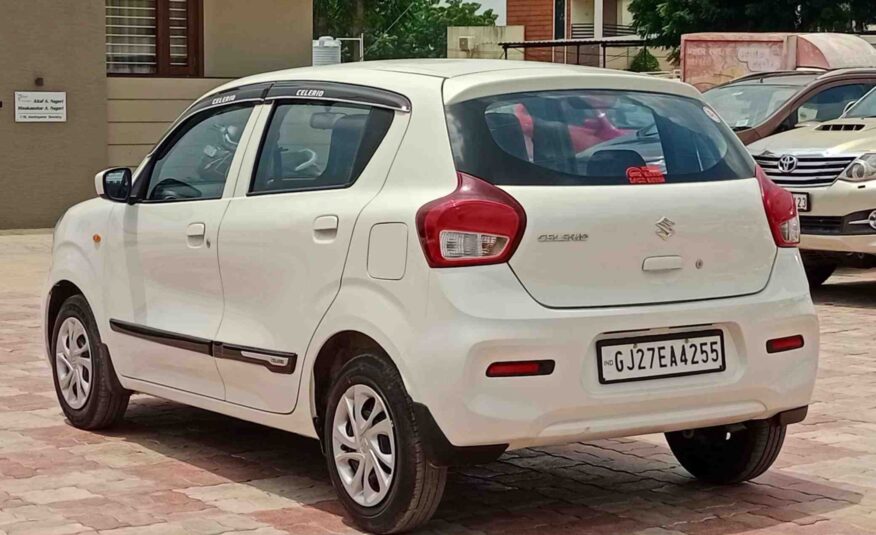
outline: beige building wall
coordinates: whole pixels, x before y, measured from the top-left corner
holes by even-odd
[[[311,65],[312,0],[204,0],[203,36],[204,78],[107,77],[105,62],[105,0],[0,0],[0,175],[0,229],[51,227],[68,207],[94,196],[93,174],[109,166],[136,166],[182,111],[197,97],[228,80],[259,72]],[[15,123],[14,91],[67,91],[67,123]],[[40,77],[45,81],[41,87],[34,81]]]
[[[204,0],[204,76],[236,78],[245,75],[312,64],[312,0]]]
[[[109,166],[136,167],[173,122],[188,105],[208,91],[230,80],[256,73],[310,65],[312,57],[312,0],[204,0],[204,78],[107,77],[107,109],[108,131],[107,157]]]
[[[107,162],[109,167],[136,167],[177,117],[196,99],[208,91],[228,81],[227,79],[205,78],[106,77],[107,98],[106,104],[108,127]]]
[[[504,51],[498,44],[502,42],[524,42],[525,26],[452,26],[447,28],[447,58],[501,59],[504,57]],[[522,50],[509,49],[508,59],[523,60],[524,56]],[[460,50],[460,40],[462,36],[472,37],[470,50]]]
[[[0,0],[0,137],[0,229],[51,227],[67,207],[94,195],[93,177],[106,163],[107,111],[106,102],[104,0]],[[15,123],[14,91],[67,91],[67,123]],[[44,86],[34,84],[37,77],[43,77]]]

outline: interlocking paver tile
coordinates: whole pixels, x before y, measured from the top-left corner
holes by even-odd
[[[83,432],[66,424],[56,402],[39,328],[40,292],[48,264],[49,234],[0,236],[0,535],[98,534],[102,535],[337,534],[357,533],[334,497],[317,444],[311,440],[146,396],[133,396],[125,423],[109,432]],[[445,498],[431,523],[421,531],[428,534],[613,534],[664,535],[695,534],[876,534],[876,322],[876,273],[841,273],[814,295],[821,319],[823,351],[815,399],[805,423],[790,427],[783,452],[773,469],[753,483],[734,487],[715,487],[697,483],[676,464],[662,437],[657,435],[514,451],[492,464],[455,470],[449,475]]]

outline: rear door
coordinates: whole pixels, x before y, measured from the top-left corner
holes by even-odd
[[[219,258],[225,301],[224,316],[216,339],[220,341],[215,353],[229,402],[276,413],[289,413],[295,408],[302,361],[311,337],[339,289],[352,233],[359,213],[381,188],[406,126],[409,104],[403,97],[382,91],[331,83],[307,82],[275,85],[271,90],[261,126],[261,140],[248,152],[236,194],[230,202],[219,233]]]
[[[484,97],[449,105],[448,111],[457,169],[502,187],[520,202],[528,217],[522,242],[510,261],[511,268],[534,299],[547,307],[593,307],[675,302],[743,295],[760,291],[768,282],[776,252],[752,161],[736,138],[711,109],[697,99],[673,95],[620,90],[568,90],[527,92]]]

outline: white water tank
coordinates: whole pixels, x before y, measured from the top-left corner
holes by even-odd
[[[313,41],[312,58],[312,62],[313,66],[330,65],[341,63],[341,42],[330,36],[323,36]]]

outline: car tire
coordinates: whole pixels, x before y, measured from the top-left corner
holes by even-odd
[[[786,426],[770,420],[757,420],[729,427],[716,427],[677,432],[667,433],[666,438],[670,448],[678,461],[686,470],[698,479],[712,484],[734,484],[753,479],[759,476],[769,469],[778,456],[784,441]]]
[[[413,403],[396,368],[386,357],[373,354],[363,354],[352,359],[342,368],[331,387],[326,408],[324,439],[329,475],[342,504],[358,526],[369,532],[384,534],[408,531],[427,522],[434,513],[442,497],[446,480],[447,468],[430,464],[414,415]],[[357,429],[353,429],[353,419],[349,418],[350,411],[362,418],[356,420]],[[372,459],[366,463],[358,459]]]
[[[77,295],[69,298],[62,304],[52,332],[50,357],[56,393],[64,415],[74,427],[87,430],[96,430],[108,428],[118,423],[123,417],[127,408],[130,395],[119,382],[105,347],[102,343],[92,311],[84,297]]]
[[[837,269],[837,265],[833,264],[808,264],[804,262],[804,269],[806,274],[810,289],[814,289],[819,287],[825,283]]]

